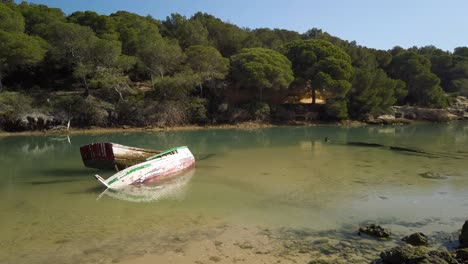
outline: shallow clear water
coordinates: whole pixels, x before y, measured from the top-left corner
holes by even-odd
[[[377,126],[349,128],[330,126],[304,127],[287,127],[251,130],[216,130],[86,135],[56,136],[4,137],[0,141],[0,263],[98,263],[115,260],[115,256],[128,257],[151,253],[156,246],[176,234],[188,234],[192,237],[210,232],[220,226],[254,226],[262,229],[281,230],[289,229],[322,232],[346,230],[357,230],[360,224],[371,222],[384,224],[399,235],[419,230],[429,234],[454,232],[460,228],[468,213],[468,122],[446,124],[427,124],[395,127]],[[137,195],[106,192],[92,176],[97,172],[106,177],[113,172],[101,172],[83,167],[78,148],[86,144],[103,141],[154,149],[165,149],[179,145],[188,145],[197,159],[196,169],[177,178],[160,188],[146,192],[144,199],[132,199]],[[346,142],[364,142],[422,150],[428,154],[392,150],[388,148],[350,145]],[[429,171],[441,178],[429,179],[421,176]],[[331,142],[324,142],[325,137],[331,138]]]

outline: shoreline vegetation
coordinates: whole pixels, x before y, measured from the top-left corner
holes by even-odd
[[[389,114],[377,116],[367,116],[367,118],[362,120],[353,120],[349,119],[343,120],[309,120],[281,122],[271,122],[258,120],[235,123],[205,124],[188,124],[168,126],[131,126],[127,125],[108,127],[100,127],[96,126],[84,127],[72,127],[68,122],[68,127],[64,125],[60,125],[49,128],[44,127],[37,129],[18,131],[5,131],[0,128],[0,137],[15,136],[56,135],[95,134],[113,133],[144,132],[188,131],[211,129],[238,129],[247,130],[264,128],[289,126],[293,127],[314,126],[336,126],[351,127],[371,125],[404,125],[422,123],[436,123],[468,120],[468,98],[460,96],[456,98],[456,104],[452,104],[448,109],[436,109],[412,107],[406,106],[392,108],[393,114]],[[32,118],[28,118],[27,122],[31,122]],[[44,120],[39,120],[39,123],[44,123]],[[37,119],[33,122],[38,123]]]
[[[373,124],[390,124],[404,122],[408,119],[441,122],[468,118],[468,47],[458,47],[451,51],[445,51],[433,46],[404,48],[397,46],[390,50],[379,50],[359,45],[354,41],[344,40],[314,27],[302,34],[284,29],[242,28],[206,13],[199,12],[188,18],[176,13],[160,20],[123,11],[104,16],[92,11],[78,11],[68,15],[59,9],[25,2],[17,3],[11,0],[0,1],[0,129],[8,132],[39,131],[66,126],[70,121],[73,128],[100,127],[165,127],[206,126],[252,122],[275,124],[338,122],[342,120],[355,120]]]
[[[205,125],[191,125],[168,127],[132,127],[128,126],[105,128],[107,127],[72,128],[67,131],[66,129],[58,130],[44,130],[28,131],[14,132],[0,131],[0,137],[13,136],[24,136],[47,135],[64,135],[87,134],[123,133],[134,132],[155,132],[178,131],[189,131],[211,129],[239,129],[246,130],[264,128],[287,126],[311,126],[330,125],[353,126],[360,126],[367,125],[366,123],[357,121],[344,121],[340,122],[317,122],[313,123],[307,122],[298,122],[290,124],[278,124],[255,122],[247,122],[236,124]]]

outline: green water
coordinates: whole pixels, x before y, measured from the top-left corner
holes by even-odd
[[[456,232],[468,216],[468,122],[448,124],[431,124],[391,127],[378,126],[349,128],[330,126],[278,128],[251,130],[217,130],[87,135],[58,136],[0,137],[0,263],[106,263],[118,256],[126,257],[153,252],[155,247],[175,235],[189,234],[193,237],[207,235],[218,226],[252,226],[274,230],[307,230],[324,234],[331,230],[357,230],[360,224],[370,222],[385,224],[398,234],[421,231],[431,234]],[[197,159],[196,168],[161,189],[156,189],[146,202],[132,202],[105,191],[91,175],[99,173],[106,178],[113,172],[101,172],[83,167],[78,147],[93,142],[113,142],[134,146],[161,150],[187,144]],[[430,154],[395,151],[386,148],[351,146],[345,143],[357,141],[422,150]],[[440,179],[427,179],[420,175],[428,172],[438,175]],[[323,142],[325,137],[331,138],[331,142]]]

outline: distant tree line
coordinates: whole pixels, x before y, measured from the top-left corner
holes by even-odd
[[[315,28],[303,34],[288,30],[263,28],[255,29],[242,28],[205,13],[197,13],[189,18],[173,13],[163,21],[122,11],[106,16],[90,11],[76,12],[66,16],[60,9],[24,2],[19,4],[3,0],[0,4],[0,124],[15,122],[31,112],[64,119],[72,119],[76,125],[91,126],[133,125],[137,126],[158,125],[166,126],[192,123],[233,122],[252,119],[265,120],[285,117],[281,100],[288,97],[299,98],[309,94],[314,104],[318,96],[326,99],[323,118],[330,119],[360,118],[364,116],[386,113],[392,105],[407,104],[441,109],[447,106],[452,95],[468,95],[468,47],[458,47],[452,52],[429,46],[406,49],[398,47],[388,50],[378,50],[357,45],[355,41],[346,41]]]

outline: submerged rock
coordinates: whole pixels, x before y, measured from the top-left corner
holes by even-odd
[[[359,228],[359,236],[362,233],[366,234],[370,236],[382,239],[386,239],[390,237],[391,235],[391,231],[380,226],[373,224],[367,226]]]
[[[420,173],[419,175],[424,178],[428,179],[432,179],[439,180],[446,179],[449,177],[441,175],[440,173],[434,172],[429,171],[429,172]]]
[[[418,232],[405,237],[402,240],[411,245],[416,246],[424,246],[428,244],[428,239],[426,235],[422,233]]]
[[[465,221],[464,225],[463,225],[461,233],[459,237],[460,247],[463,248],[468,248],[468,220],[466,221]]]

